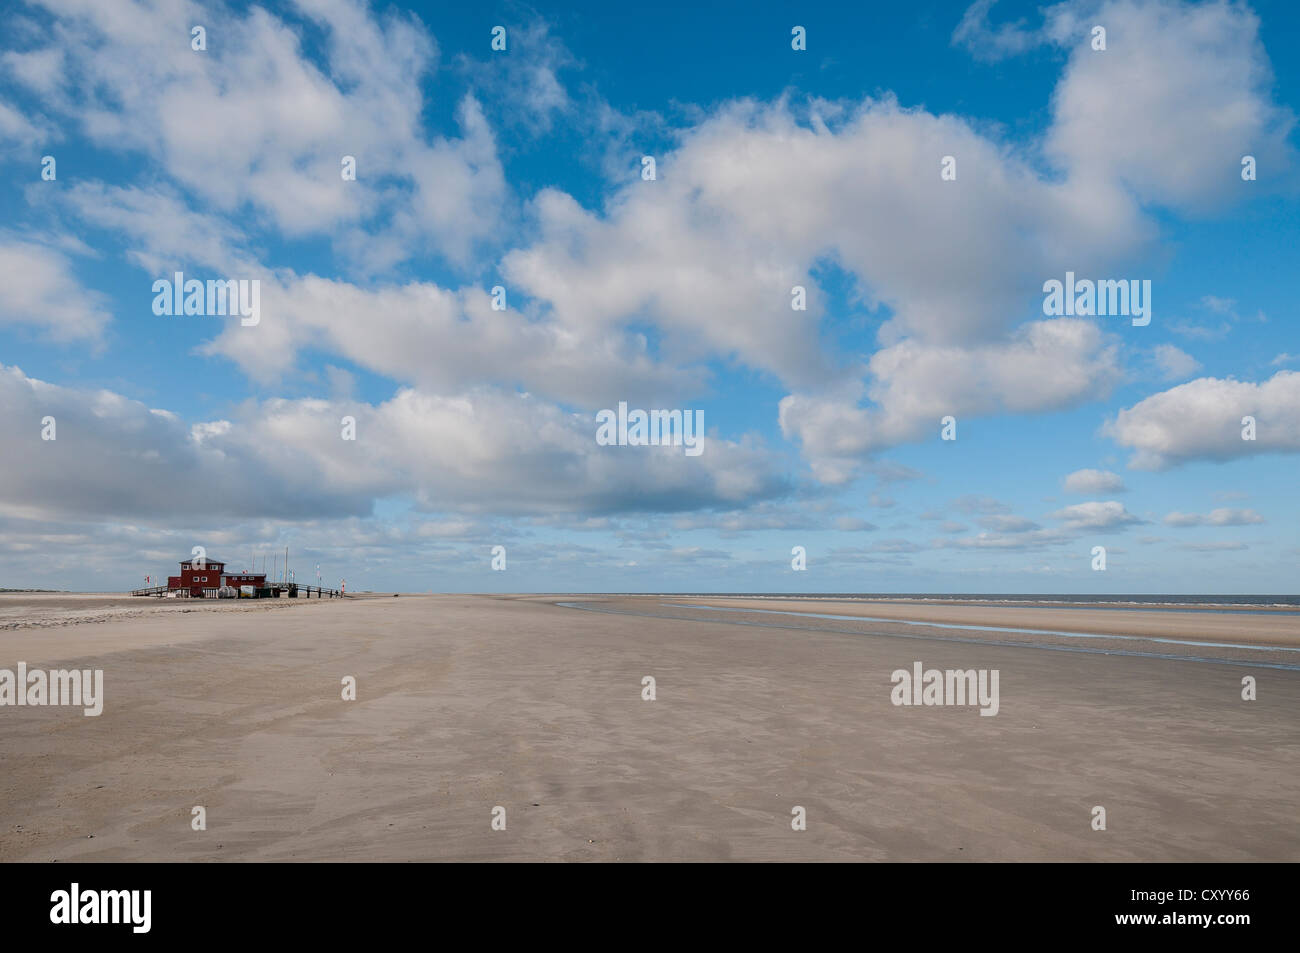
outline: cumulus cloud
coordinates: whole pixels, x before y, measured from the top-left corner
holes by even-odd
[[[127,258],[150,274],[159,274],[188,265],[201,265],[229,275],[247,275],[267,271],[258,265],[255,255],[243,247],[241,230],[228,218],[208,212],[197,211],[175,190],[163,187],[119,187],[91,181],[74,183],[62,196],[62,203],[84,223],[125,236],[128,240]]]
[[[855,476],[862,455],[940,431],[941,419],[949,414],[960,418],[1001,412],[1022,413],[1059,409],[1106,395],[1120,378],[1116,344],[1093,323],[1073,318],[1032,323],[1014,333],[1009,341],[970,348],[928,345],[910,340],[877,352],[870,361],[871,380],[866,393],[874,406],[861,406],[849,400],[798,394],[784,397],[779,406],[779,421],[784,435],[800,444],[818,478],[827,483],[842,483]]]
[[[1162,378],[1167,381],[1184,379],[1191,376],[1201,369],[1201,363],[1189,354],[1174,345],[1161,344],[1154,349],[1153,360]]]
[[[1105,530],[1118,528],[1143,522],[1140,518],[1128,512],[1122,503],[1115,501],[1095,501],[1070,505],[1050,514],[1051,518],[1061,520],[1067,529]]]
[[[172,412],[151,407],[107,390],[90,391],[63,387],[29,377],[16,367],[0,367],[0,443],[14,450],[0,473],[0,502],[10,514],[47,517],[89,516],[128,518],[164,517],[193,511],[196,487],[202,487],[205,511],[211,516],[276,516],[288,519],[369,512],[370,497],[356,490],[367,479],[361,466],[348,486],[332,486],[311,460],[285,453],[282,447],[245,442],[231,421],[206,422],[190,427]],[[396,486],[383,471],[369,470],[369,492],[392,491]],[[43,418],[54,417],[55,440],[42,440]]]
[[[143,270],[138,290],[141,300],[152,300],[151,280],[190,267],[189,277],[207,274],[261,279],[261,319],[255,331],[232,322],[201,348],[201,353],[229,358],[258,381],[274,381],[295,369],[301,352],[329,350],[370,371],[435,392],[454,393],[477,384],[504,383],[583,407],[608,407],[620,399],[651,404],[679,406],[706,386],[702,368],[654,360],[644,335],[611,329],[563,327],[551,316],[492,310],[486,287],[447,288],[423,281],[365,287],[348,281],[267,268],[239,237],[239,230],[221,215],[192,210],[176,191],[164,188],[111,187],[92,182],[73,185],[56,204],[71,211],[82,221],[126,237],[125,257]]]
[[[60,342],[81,341],[98,342],[111,319],[104,296],[82,286],[68,257],[53,248],[0,235],[0,324],[26,325],[44,330],[53,339]]]
[[[1083,13],[1064,34],[1073,45],[1069,63],[1053,97],[1053,121],[1046,140],[1047,151],[1071,176],[1083,181],[1122,182],[1143,200],[1198,213],[1224,204],[1242,194],[1241,158],[1248,153],[1279,174],[1295,165],[1295,151],[1287,142],[1295,117],[1270,98],[1271,68],[1259,34],[1259,17],[1244,4],[1216,2],[1191,5],[1177,0],[1113,0],[1105,3],[1062,6],[1061,13]],[[1086,33],[1094,23],[1106,26],[1107,50],[1092,51]]]
[[[94,515],[159,518],[193,511],[195,486],[203,486],[203,509],[208,516],[273,516],[287,520],[367,514],[381,497],[405,496],[422,509],[505,513],[612,512],[673,512],[714,506],[735,507],[786,494],[790,487],[769,466],[770,454],[754,440],[729,441],[710,434],[699,457],[687,457],[680,447],[607,447],[596,444],[593,416],[569,413],[526,395],[485,389],[446,398],[404,388],[382,405],[312,399],[278,399],[244,405],[233,418],[185,424],[178,416],[104,390],[87,392],[47,384],[11,367],[0,370],[0,443],[18,449],[0,475],[0,502],[11,514],[34,516]],[[38,423],[47,415],[56,418],[56,440],[43,441]],[[341,439],[343,416],[356,419],[356,440]]]
[[[937,539],[932,543],[936,548],[947,549],[1004,550],[1010,551],[1043,549],[1060,544],[1068,540],[1069,534],[1057,528],[1040,529],[1020,533],[981,532],[970,536]]]
[[[420,116],[426,105],[420,82],[437,63],[436,45],[419,20],[409,15],[372,16],[365,4],[346,0],[304,0],[295,9],[324,39],[319,60],[306,56],[302,44],[303,24],[255,7],[241,14],[179,2],[162,4],[126,0],[116,3],[43,3],[57,19],[61,68],[49,68],[54,46],[9,54],[5,64],[41,99],[52,117],[71,124],[98,146],[146,154],[180,186],[229,216],[251,208],[286,236],[343,234],[339,244],[373,267],[385,267],[432,248],[463,264],[476,243],[492,238],[507,191],[494,140],[478,102],[467,97],[459,107],[460,138],[425,137]],[[209,32],[208,50],[196,55],[187,42],[192,24],[201,20]],[[357,158],[357,181],[343,181],[340,172],[344,154]]]
[[[1076,0],[1046,7],[1041,24],[1020,19],[993,26],[989,18],[995,0],[978,0],[968,8],[953,35],[954,44],[966,47],[978,60],[997,60],[1049,44],[1069,50],[1069,61],[1052,99],[1052,124],[1046,136],[1046,152],[1076,180],[1104,183],[1122,182],[1143,200],[1198,213],[1221,206],[1241,195],[1241,158],[1253,154],[1258,164],[1279,171],[1295,167],[1296,154],[1288,139],[1296,117],[1271,99],[1272,70],[1259,35],[1259,18],[1246,4],[1217,2],[1191,4],[1176,0]],[[1106,50],[1093,50],[1091,30],[1097,25],[1106,29]]]
[[[1263,523],[1264,519],[1256,511],[1248,509],[1218,508],[1207,514],[1184,513],[1175,511],[1166,515],[1163,520],[1166,525],[1178,527],[1209,526],[1237,526]]]
[[[10,104],[0,100],[0,153],[15,152],[29,149],[51,135],[51,131],[32,119]]]
[[[1041,550],[1065,545],[1082,536],[1104,531],[1117,531],[1144,521],[1129,512],[1121,503],[1114,501],[1096,501],[1072,505],[1048,514],[1046,518],[1058,521],[1059,525],[1045,527],[1033,520],[1007,512],[1007,507],[990,498],[968,497],[961,501],[967,513],[986,513],[976,520],[983,529],[975,534],[960,536],[951,535],[934,539],[931,544],[936,548],[1011,551]],[[965,529],[960,523],[945,523],[940,527],[945,533],[954,534]]]
[[[973,494],[969,494],[950,501],[950,505],[961,512],[968,515],[981,514],[1005,514],[1010,512],[1010,506],[992,497]]]
[[[262,286],[262,319],[254,333],[233,322],[203,348],[204,353],[227,357],[258,379],[272,379],[292,368],[300,351],[327,349],[370,371],[438,393],[456,393],[478,384],[502,383],[593,410],[616,405],[619,400],[663,406],[680,406],[705,387],[702,369],[654,360],[644,337],[599,329],[571,330],[548,318],[534,318],[514,308],[494,312],[487,289],[468,287],[451,290],[426,281],[364,289],[349,282],[319,277],[285,274]]]
[[[1121,411],[1103,426],[1103,433],[1134,452],[1129,464],[1134,469],[1160,470],[1193,460],[1223,461],[1263,453],[1300,451],[1300,372],[1280,371],[1262,383],[1203,377],[1151,396]],[[1255,440],[1243,439],[1243,418],[1249,416],[1256,419]]]
[[[364,288],[333,279],[280,273],[264,295],[264,327],[256,342],[229,329],[205,350],[234,360],[260,380],[275,379],[303,349],[326,348],[368,369],[440,393],[456,393],[495,368],[517,368],[510,383],[587,408],[607,403],[620,381],[638,394],[699,393],[705,362],[722,359],[768,373],[791,391],[779,406],[781,433],[801,446],[817,478],[833,485],[854,478],[872,452],[924,437],[942,417],[1051,411],[1104,396],[1118,378],[1115,342],[1095,323],[1070,319],[1021,323],[1045,275],[1098,269],[1139,256],[1157,232],[1128,191],[1153,194],[1130,160],[1127,127],[1098,129],[1106,108],[1128,110],[1132,95],[1115,93],[1116,73],[1131,82],[1173,51],[1180,71],[1192,56],[1212,65],[1186,78],[1226,115],[1212,142],[1253,134],[1265,148],[1286,121],[1265,96],[1257,27],[1250,15],[1219,6],[1182,17],[1170,3],[1104,5],[1113,35],[1104,70],[1081,49],[1074,51],[1058,88],[1046,144],[1067,175],[1044,175],[1031,148],[1022,155],[957,117],[904,108],[888,96],[856,103],[732,102],[682,132],[651,183],[632,176],[595,210],[558,189],[543,189],[529,204],[536,237],[500,261],[511,292],[526,295],[522,311],[485,315],[479,292],[420,283]],[[400,262],[426,239],[457,261],[492,232],[507,196],[492,129],[472,95],[460,104],[461,139],[428,138],[420,131],[421,79],[437,62],[437,45],[417,19],[396,15],[380,19],[348,0],[318,0],[299,8],[325,39],[318,60],[304,55],[297,22],[261,11],[213,20],[212,33],[240,37],[197,57],[179,43],[165,49],[154,11],[135,2],[111,14],[91,4],[60,10],[70,50],[98,50],[58,72],[25,58],[14,69],[96,141],[146,153],[227,220],[251,205],[287,236],[344,230],[338,242],[366,270]],[[136,235],[135,260],[156,270],[176,248],[243,265],[249,256],[194,217],[160,215],[176,198],[164,188],[116,190],[85,184],[69,199],[87,220]],[[878,350],[861,364],[823,345],[825,296],[812,274],[827,261],[849,272],[863,300],[882,313]],[[1173,142],[1157,156],[1190,155],[1171,177],[1179,202],[1215,193],[1201,117],[1159,100],[1142,104]],[[555,75],[571,61],[539,25],[518,35],[544,52],[508,67],[533,71],[508,82],[549,118],[571,104]],[[1039,40],[1073,44],[1081,7],[1063,6],[1048,13]],[[945,187],[937,181],[937,160],[956,155],[960,179],[979,188]],[[1191,373],[1187,355],[1167,346],[1157,357],[1169,372]],[[340,183],[336,162],[345,150],[358,157],[360,180]],[[1029,43],[1019,25],[999,33],[1003,49]],[[790,310],[790,288],[809,288],[809,310]],[[987,17],[988,4],[976,4],[963,22],[970,31]],[[163,26],[188,23],[180,6],[163,9]],[[657,335],[653,352],[641,329],[650,324]],[[1147,83],[1172,96],[1177,83]],[[233,126],[219,117],[251,116]]]
[[[704,529],[717,531],[725,539],[745,533],[766,530],[824,530],[828,525],[825,516],[814,507],[804,506],[785,500],[762,500],[750,504],[745,508],[716,508],[708,511],[678,514],[671,518],[672,531],[679,532]],[[865,531],[876,528],[869,523],[854,527]]]
[[[1030,519],[1016,515],[1008,514],[981,517],[977,522],[986,530],[1005,533],[1021,533],[1031,531],[1040,528],[1038,524]]]
[[[1082,469],[1071,473],[1064,478],[1064,489],[1069,492],[1087,495],[1117,492],[1122,492],[1125,488],[1122,478],[1113,472],[1093,469]]]
[[[407,388],[377,407],[361,407],[357,414],[358,444],[380,470],[392,474],[423,506],[501,512],[565,512],[606,513],[636,510],[669,512],[721,505],[736,505],[783,494],[789,488],[768,466],[769,454],[754,440],[729,441],[710,434],[700,457],[687,457],[680,447],[607,447],[596,445],[594,416],[569,413],[527,395],[483,389],[452,397],[435,396]],[[341,478],[354,470],[353,449],[337,438],[336,410],[346,412],[346,406],[319,407],[315,402],[285,401],[262,409],[267,422],[248,430],[246,440],[276,439],[284,448],[336,468]]]
[[[1152,232],[1120,197],[1092,192],[1086,202],[1068,187],[1047,181],[958,118],[905,109],[889,98],[831,107],[812,107],[803,118],[789,103],[731,103],[684,135],[680,148],[660,158],[657,182],[631,181],[608,202],[605,216],[583,208],[563,192],[544,191],[532,205],[540,227],[540,241],[506,255],[504,266],[510,280],[548,301],[566,323],[606,323],[637,315],[653,318],[680,349],[694,342],[774,373],[784,382],[805,386],[826,381],[826,363],[815,347],[820,296],[809,271],[819,260],[832,259],[853,273],[871,302],[891,309],[881,340],[893,344],[908,336],[948,345],[999,336],[1015,323],[1027,291],[1072,260],[1107,261],[1138,246]],[[955,153],[980,183],[979,189],[937,188],[938,159]],[[811,288],[808,312],[791,312],[790,288],[797,283]],[[1059,247],[1068,230],[1069,259]]]
[[[56,46],[49,46],[23,51],[8,51],[0,55],[0,68],[15,78],[19,84],[37,92],[48,93],[57,89],[63,80],[65,65],[65,52]]]
[[[1063,262],[1055,235],[1067,222],[1074,255],[1096,259],[1116,253],[1115,232],[1141,240],[1146,230],[1124,203],[1080,202],[1063,187],[1046,182],[957,119],[904,110],[884,99],[826,119],[814,114],[803,123],[788,104],[735,103],[687,134],[680,148],[661,160],[659,181],[632,181],[616,192],[604,214],[588,211],[565,193],[545,189],[531,205],[540,230],[537,242],[507,254],[502,266],[512,292],[518,287],[533,299],[526,325],[502,317],[456,328],[454,342],[437,335],[437,356],[399,333],[388,357],[376,362],[377,334],[356,332],[358,312],[386,322],[404,299],[447,298],[431,288],[366,292],[342,283],[309,278],[286,284],[280,305],[265,304],[264,313],[283,316],[275,346],[254,346],[229,332],[211,346],[261,376],[282,369],[299,348],[326,345],[375,370],[413,380],[412,364],[463,370],[549,362],[554,372],[521,374],[526,386],[576,400],[577,382],[591,377],[699,387],[701,377],[683,368],[714,357],[731,358],[812,391],[790,395],[781,415],[786,434],[804,441],[817,473],[834,483],[857,471],[861,459],[840,462],[817,446],[814,417],[827,389],[858,390],[853,366],[841,366],[820,344],[821,295],[809,271],[829,255],[851,269],[874,300],[892,310],[881,337],[893,342],[870,359],[871,398],[886,405],[850,458],[916,437],[936,411],[969,413],[1052,409],[1105,391],[1117,376],[1113,348],[1099,329],[1081,321],[1038,322],[1004,338],[1025,285]],[[918,170],[923,158],[958,149],[984,179],[978,190],[943,191]],[[656,325],[660,361],[677,369],[650,368],[638,330],[648,320]],[[808,312],[790,310],[790,288],[800,282],[811,289]],[[829,410],[853,415],[855,399],[839,399]],[[862,154],[898,157],[863,169]],[[546,376],[568,386],[568,394],[547,390]],[[434,321],[445,325],[444,308],[433,302]],[[603,384],[586,389],[588,401]]]

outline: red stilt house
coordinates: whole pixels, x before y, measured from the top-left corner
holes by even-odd
[[[266,573],[226,573],[224,562],[209,559],[201,563],[189,560],[180,562],[180,575],[168,577],[168,591],[177,590],[191,597],[202,597],[215,594],[221,587],[231,587],[252,586],[259,590],[266,586]]]

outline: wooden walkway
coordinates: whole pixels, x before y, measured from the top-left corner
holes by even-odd
[[[291,598],[294,590],[300,597],[305,593],[305,598],[312,599],[312,592],[316,593],[316,598],[347,598],[346,594],[338,590],[329,588],[308,586],[296,584],[278,584],[270,588],[291,592]]]
[[[315,598],[348,598],[347,594],[339,590],[317,586],[309,586],[290,583],[276,583],[259,590],[258,598],[277,598],[283,594],[289,598],[313,598],[313,593]],[[133,590],[129,595],[136,596],[146,596],[165,597],[168,591],[168,586],[156,586]]]

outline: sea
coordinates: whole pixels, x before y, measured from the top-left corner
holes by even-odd
[[[681,595],[783,599],[809,599],[894,602],[907,601],[1002,604],[1047,605],[1064,609],[1070,608],[1181,611],[1203,611],[1209,609],[1244,613],[1275,614],[1300,614],[1300,595],[1234,594],[1132,594],[1000,593],[782,593],[694,592],[690,593],[660,593],[656,595]]]

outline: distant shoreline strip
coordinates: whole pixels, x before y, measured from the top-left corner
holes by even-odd
[[[879,617],[840,615],[821,613],[679,604],[666,603],[666,607],[728,612],[747,612],[853,621],[893,623],[941,628],[1053,635],[1072,638],[1103,639],[1155,642],[1182,645],[1267,651],[1300,652],[1300,648],[1176,639],[1165,637],[1085,633],[1060,630],[953,623],[930,622]]]
[[[950,642],[966,644],[1054,651],[1110,656],[1135,657],[1291,671],[1300,671],[1300,664],[1292,664],[1217,658],[1115,649],[1111,650],[1099,648],[952,636],[911,634],[899,632],[864,632],[860,630],[827,629],[726,619],[708,620],[625,611],[570,602],[554,602],[554,606],[584,611],[674,621],[718,624],[810,632],[904,639],[909,640]],[[860,621],[870,621],[863,617],[850,617]],[[805,613],[789,613],[796,616],[809,615]],[[901,620],[888,619],[884,622],[897,622]],[[918,625],[933,625],[928,623],[910,623]],[[756,610],[734,609],[740,612]],[[1209,643],[1187,643],[1205,645]]]

